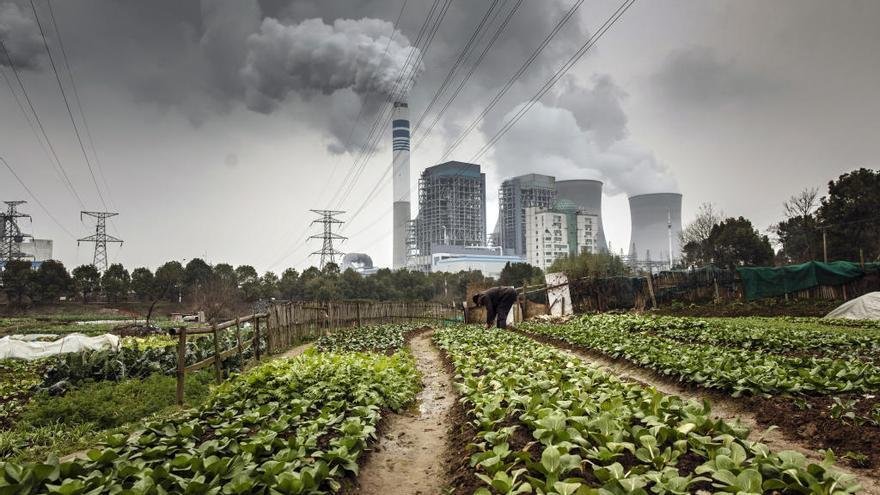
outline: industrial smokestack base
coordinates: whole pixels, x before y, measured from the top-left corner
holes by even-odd
[[[407,260],[407,230],[411,218],[410,201],[410,128],[408,106],[407,102],[394,102],[392,117],[393,185],[393,240],[392,265],[394,269],[405,268]]]
[[[665,262],[674,261],[680,258],[679,234],[682,230],[681,219],[681,213],[682,195],[677,193],[656,193],[632,196],[629,198],[631,221],[630,254],[640,261]]]

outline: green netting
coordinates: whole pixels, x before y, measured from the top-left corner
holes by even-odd
[[[858,263],[843,261],[836,261],[831,263],[813,262],[782,267],[743,267],[737,268],[743,283],[743,287],[747,300],[778,296],[818,286],[841,285],[859,279],[869,272],[875,272],[880,270],[880,263],[866,263],[864,270]]]

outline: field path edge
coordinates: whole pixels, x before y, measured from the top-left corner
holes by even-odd
[[[778,429],[767,429],[760,424],[754,414],[731,398],[723,394],[710,391],[703,392],[699,388],[684,386],[672,379],[659,375],[655,372],[626,361],[613,359],[588,349],[583,349],[514,328],[514,332],[532,339],[555,347],[625,381],[633,382],[652,387],[662,393],[699,401],[705,400],[710,403],[712,416],[732,423],[738,421],[749,428],[749,440],[765,443],[772,451],[790,450],[799,452],[812,461],[819,462],[825,459],[820,453],[799,441],[790,438]],[[836,470],[856,476],[862,489],[859,493],[869,495],[880,495],[880,469],[855,469],[838,463],[834,466]]]
[[[397,414],[392,413],[386,416],[382,435],[358,475],[359,493],[365,495],[376,495],[441,494],[446,483],[445,454],[447,447],[447,417],[455,401],[451,375],[445,370],[440,352],[431,343],[432,332],[420,332],[410,340],[409,347],[422,376],[423,388],[417,396],[417,409]]]

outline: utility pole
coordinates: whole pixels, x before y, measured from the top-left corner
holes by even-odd
[[[97,218],[95,234],[77,240],[78,245],[82,242],[91,242],[95,243],[95,248],[93,260],[94,266],[102,273],[107,270],[108,265],[107,258],[107,242],[123,244],[123,240],[117,238],[113,236],[106,234],[106,219],[118,215],[118,213],[110,212],[101,212],[81,211],[81,221],[84,215]]]
[[[18,222],[18,218],[27,218],[31,221],[31,216],[17,211],[18,206],[26,203],[26,201],[4,201],[7,207],[5,212],[0,213],[0,220],[2,220],[2,229],[0,241],[0,261],[7,262],[19,259],[32,257],[33,256],[21,252],[19,245],[24,238],[33,237],[28,234],[22,234]]]
[[[828,263],[827,244],[827,227],[821,227],[822,232],[823,254],[824,263]]]
[[[345,223],[334,216],[345,213],[344,211],[332,210],[309,210],[321,216],[311,224],[320,223],[323,225],[323,233],[310,236],[309,239],[322,239],[322,248],[318,251],[312,252],[311,255],[320,255],[320,268],[323,269],[327,263],[335,263],[336,256],[342,255],[343,253],[334,249],[333,242],[335,240],[343,241],[348,238],[333,232],[333,225]]]

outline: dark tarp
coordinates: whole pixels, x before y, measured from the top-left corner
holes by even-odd
[[[747,300],[752,300],[782,295],[818,286],[826,286],[841,285],[862,278],[866,273],[880,271],[880,263],[866,263],[864,271],[858,263],[843,261],[825,263],[812,261],[803,264],[780,267],[741,267],[737,268],[740,275]]]

